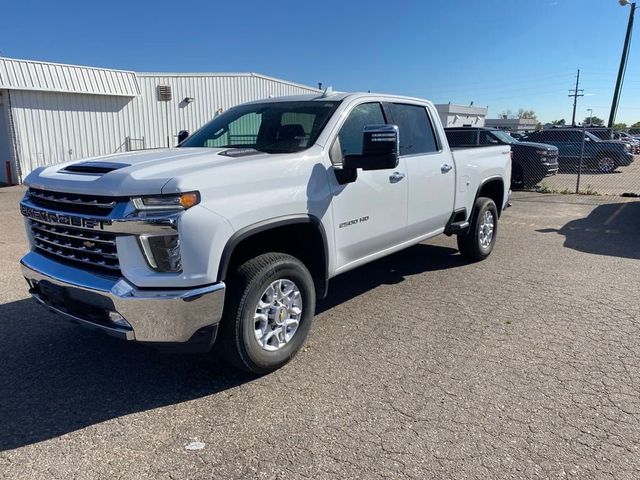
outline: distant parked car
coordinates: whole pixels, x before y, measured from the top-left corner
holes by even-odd
[[[512,153],[512,174],[511,189],[528,188],[536,185],[546,176],[555,175],[558,171],[558,147],[544,144],[518,141],[507,132],[499,129],[472,127],[454,127],[445,129],[450,147],[462,147],[510,145]]]
[[[588,169],[595,168],[602,173],[611,173],[621,166],[626,166],[631,164],[634,158],[630,145],[614,140],[603,141],[589,131],[585,131],[585,136],[583,158],[583,167]],[[579,166],[583,135],[583,130],[578,128],[558,128],[529,133],[525,138],[528,141],[547,143],[558,147],[559,153],[559,168],[565,170]]]
[[[616,131],[614,134],[614,138],[628,144],[632,147],[632,152],[637,155],[640,154],[640,138],[637,138],[625,132],[620,131]]]

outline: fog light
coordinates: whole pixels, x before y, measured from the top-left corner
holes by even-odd
[[[132,328],[130,324],[118,313],[113,311],[109,311],[108,313],[108,317],[111,323],[112,323],[120,327],[122,327],[130,329]]]
[[[178,235],[175,234],[171,235],[144,235],[140,236],[141,245],[149,264],[153,269],[165,272],[178,272],[182,269]]]

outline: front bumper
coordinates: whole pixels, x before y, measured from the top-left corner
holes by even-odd
[[[90,272],[56,262],[36,252],[30,252],[22,258],[21,265],[23,274],[30,286],[30,292],[37,301],[60,315],[83,325],[122,339],[157,344],[178,344],[192,342],[199,333],[208,332],[211,344],[215,339],[216,327],[222,316],[226,284],[222,282],[195,288],[177,289],[138,288],[123,279]]]

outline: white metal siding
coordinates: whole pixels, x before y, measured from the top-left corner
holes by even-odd
[[[220,109],[225,110],[237,104],[269,97],[315,93],[319,90],[253,74],[164,76],[160,74],[141,74],[138,79],[142,95],[136,97],[78,94],[54,92],[14,90],[9,91],[16,136],[16,143],[22,178],[38,166],[54,164],[65,161],[125,151],[126,138],[144,139],[144,148],[166,147],[168,135],[170,145],[175,145],[177,132],[184,129],[193,132],[213,117]],[[157,101],[156,85],[170,85],[172,89],[172,100],[168,102]],[[190,96],[196,101],[187,104],[183,99]]]
[[[124,71],[34,61],[0,58],[0,89],[8,89],[48,91],[131,97],[140,95],[135,73]]]

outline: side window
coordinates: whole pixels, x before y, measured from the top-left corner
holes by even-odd
[[[582,132],[576,131],[570,131],[572,132],[567,132],[566,139],[565,141],[577,143],[581,143],[582,141],[582,136],[583,136]]]
[[[393,123],[397,124],[399,128],[400,148],[400,155],[405,155],[434,152],[438,150],[437,144],[434,133],[426,108],[423,106],[404,104],[389,104]]]
[[[484,131],[480,131],[479,136],[479,143],[482,145],[491,145],[498,144],[501,142],[490,132]]]
[[[446,130],[445,132],[450,146],[452,147],[469,146],[475,146],[477,143],[477,130]]]
[[[362,139],[364,126],[375,124],[386,124],[380,103],[366,103],[357,106],[352,110],[342,127],[338,135],[340,150],[342,155],[353,154],[362,154]]]

